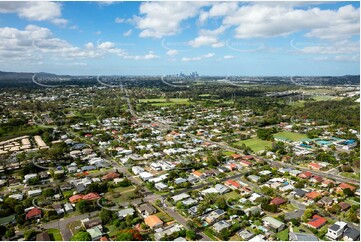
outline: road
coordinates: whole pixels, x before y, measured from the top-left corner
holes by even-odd
[[[91,212],[89,217],[89,213],[79,215],[67,218],[63,218],[57,221],[41,224],[40,223],[40,228],[48,229],[51,228],[58,228],[60,231],[63,237],[63,240],[66,241],[70,241],[72,234],[68,226],[68,224],[75,221],[80,220],[87,218],[92,217],[98,214],[98,211],[94,211],[96,212]]]

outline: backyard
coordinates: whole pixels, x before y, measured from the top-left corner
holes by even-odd
[[[256,152],[267,149],[265,148],[267,147],[271,147],[272,143],[271,141],[263,140],[262,140],[258,138],[251,138],[253,139],[249,139],[240,141],[233,143],[233,145],[240,145],[244,144],[248,147],[250,148],[255,152]]]

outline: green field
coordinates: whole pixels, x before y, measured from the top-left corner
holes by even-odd
[[[289,239],[289,229],[286,229],[282,231],[275,234],[276,235],[276,239],[277,238],[281,241],[288,241]]]
[[[60,229],[51,228],[47,230],[48,233],[51,240],[54,241],[63,241],[62,235],[61,234],[59,230]]]
[[[262,140],[257,138],[251,138],[253,139],[244,140],[233,143],[235,145],[241,145],[242,143],[249,147],[250,148],[255,152],[256,152],[267,149],[265,148],[267,147],[271,147],[272,143],[271,141]]]
[[[235,191],[231,191],[233,192],[227,193],[223,195],[226,200],[231,199],[239,199],[241,198],[240,194],[239,194]]]
[[[111,190],[111,192],[107,192],[104,197],[108,200],[109,200],[116,203],[120,203],[127,202],[131,199],[128,199],[135,194],[134,192],[135,188],[132,186],[128,186],[130,187],[118,187]]]
[[[344,177],[350,178],[353,179],[360,179],[360,174],[359,172],[355,173],[345,172],[340,172],[339,174]]]
[[[107,226],[106,227],[109,231],[108,236],[111,237],[116,236],[121,233],[120,232],[120,231],[116,226],[112,225]]]
[[[273,135],[275,137],[280,137],[288,139],[294,141],[299,141],[299,140],[307,138],[307,135],[306,134],[302,134],[293,132],[283,131],[285,132],[280,132]]]

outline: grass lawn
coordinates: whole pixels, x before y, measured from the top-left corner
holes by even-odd
[[[277,238],[281,241],[288,241],[289,239],[289,230],[288,228],[280,232],[276,233],[276,238]]]
[[[307,138],[307,135],[306,134],[302,134],[293,132],[283,131],[285,132],[280,132],[273,135],[275,137],[279,137],[286,138],[293,141],[298,141],[302,139]]]
[[[222,154],[225,155],[229,156],[235,153],[231,151],[223,151]]]
[[[24,130],[14,131],[10,131],[6,133],[2,134],[1,138],[0,136],[0,141],[4,141],[6,140],[15,138],[19,136],[30,135],[37,135],[40,131],[40,129],[36,127],[32,126],[34,127],[30,127]]]
[[[54,241],[63,241],[62,235],[61,234],[59,230],[60,229],[51,228],[47,230],[48,233],[51,240]]]
[[[78,221],[74,221],[68,224],[68,226],[70,230],[73,235],[80,231],[82,228],[82,226],[81,221],[77,220]]]
[[[355,179],[360,179],[360,174],[359,172],[355,173],[345,172],[340,172],[339,174],[344,177]]]
[[[218,241],[218,239],[216,238],[211,230],[211,229],[208,228],[204,230],[204,235],[205,233],[208,237],[214,241]]]
[[[224,194],[223,196],[224,196],[226,200],[229,199],[239,199],[241,198],[240,193],[239,195],[236,191],[232,191],[232,192]]]
[[[288,211],[289,212],[291,212],[297,209],[297,207],[295,205],[291,204],[287,204],[285,205],[281,205],[281,208]]]
[[[162,221],[166,223],[174,220],[168,215],[164,212],[160,212],[155,214],[155,215],[159,217]]]
[[[262,140],[257,138],[253,138],[251,139],[239,141],[234,143],[234,145],[241,145],[242,143],[249,147],[250,148],[255,152],[262,151],[260,150],[265,150],[266,146],[271,147],[272,143],[271,141]]]
[[[109,225],[105,227],[108,228],[109,232],[109,234],[108,232],[109,237],[118,236],[116,235],[120,234],[120,230],[115,226],[113,225]]]
[[[238,235],[236,234],[230,238],[229,241],[242,241],[242,238]]]
[[[114,192],[109,192],[105,194],[105,198],[113,202],[118,203],[127,202],[131,199],[128,198],[132,196],[136,193],[134,193],[135,188],[132,186],[128,186],[130,187],[119,187],[112,190]]]

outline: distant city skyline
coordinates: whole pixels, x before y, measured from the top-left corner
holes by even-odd
[[[200,76],[215,75],[262,76],[323,76],[360,75],[360,13],[359,2],[293,2],[286,2],[0,2],[0,71],[27,72],[45,72],[59,74],[82,75],[164,75],[197,72]]]

